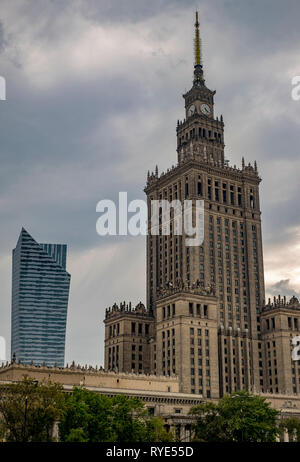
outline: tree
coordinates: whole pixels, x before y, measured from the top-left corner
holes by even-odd
[[[64,414],[61,420],[59,428],[61,440],[71,442],[119,442],[168,441],[172,440],[173,435],[167,433],[163,426],[162,420],[148,415],[148,412],[143,403],[140,399],[134,397],[130,398],[123,395],[112,397],[95,393],[85,389],[75,387],[72,392],[66,396],[66,400]]]
[[[293,440],[297,442],[300,442],[300,421],[299,419],[294,417],[289,417],[291,418],[286,418],[281,420],[279,425],[280,433],[282,434],[285,430],[288,432],[289,436],[289,441]]]
[[[45,382],[41,383],[29,378],[24,378],[21,382],[10,384],[0,384],[0,434],[6,441],[21,442],[48,442],[53,440],[53,430],[55,422],[60,419],[63,410],[64,398],[61,386]]]
[[[123,395],[112,397],[113,405],[113,414],[112,425],[115,435],[115,442],[166,442],[175,440],[172,432],[168,433],[165,429],[163,424],[163,420],[157,417],[149,416],[148,411],[141,400],[137,398],[129,398]]]
[[[146,425],[145,436],[143,440],[143,442],[170,442],[175,441],[175,433],[172,431],[167,431],[164,426],[164,423],[162,419],[157,417],[152,417],[146,420]]]
[[[200,442],[221,442],[226,440],[226,432],[225,423],[223,418],[219,412],[218,405],[211,402],[203,403],[193,407],[190,411],[191,415],[195,416],[196,422],[192,426],[192,430],[194,434],[194,440]]]
[[[190,413],[196,417],[196,422],[193,427],[195,436],[195,440],[213,442],[217,441],[244,442],[271,442],[275,441],[279,431],[276,424],[278,411],[271,408],[264,398],[249,393],[245,391],[241,391],[233,394],[224,396],[217,404],[210,403],[202,404],[191,409]]]
[[[66,395],[64,412],[59,427],[60,437],[62,441],[78,441],[82,442],[113,441],[113,435],[109,424],[112,406],[110,398],[106,396],[97,394],[84,389],[75,387],[72,392]]]

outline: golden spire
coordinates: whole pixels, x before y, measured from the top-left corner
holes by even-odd
[[[195,34],[194,45],[195,60],[194,69],[194,85],[200,86],[199,85],[204,85],[203,70],[202,66],[201,47],[201,42],[199,30],[199,26],[198,13],[196,10]]]
[[[195,66],[199,66],[202,64],[201,61],[201,42],[199,30],[198,11],[196,11],[195,33],[194,45],[195,61]]]

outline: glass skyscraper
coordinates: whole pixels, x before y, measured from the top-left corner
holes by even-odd
[[[44,363],[48,366],[64,367],[66,325],[70,282],[71,275],[66,271],[66,262],[67,246],[60,244],[38,244],[26,230],[22,228],[16,247],[13,252],[12,301],[11,334],[11,356],[15,355],[24,365],[32,363],[41,365]]]

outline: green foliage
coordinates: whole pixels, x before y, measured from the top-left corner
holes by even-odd
[[[82,388],[74,388],[72,392],[66,398],[65,407],[65,411],[60,424],[60,437],[62,441],[75,441],[79,442],[83,441],[96,442],[119,442],[168,441],[172,440],[173,435],[166,432],[161,419],[150,417],[147,410],[141,400],[134,397],[130,398],[122,395],[111,398],[105,395],[100,395]]]
[[[218,405],[211,402],[206,402],[193,407],[190,411],[190,414],[196,417],[196,423],[192,426],[192,430],[195,436],[193,441],[202,442],[219,442],[226,441],[226,423],[223,418],[219,413]]]
[[[224,396],[217,404],[211,403],[204,403],[191,409],[190,413],[196,417],[196,422],[193,427],[195,437],[195,441],[218,442],[274,442],[279,432],[276,424],[278,412],[270,407],[270,404],[263,398],[244,391],[240,391],[233,394]]]
[[[289,435],[289,441],[293,440],[299,442],[300,442],[300,421],[298,418],[292,417],[290,418],[286,418],[281,420],[279,426],[280,432],[282,435],[284,431],[287,431]]]
[[[74,388],[73,392],[66,395],[65,404],[65,411],[61,420],[59,428],[61,441],[89,441],[94,442],[99,440],[99,438],[103,438],[103,441],[111,441],[112,433],[110,428],[106,421],[105,417],[110,414],[111,405],[110,400],[107,396],[101,396],[100,400],[98,394],[79,388]]]
[[[137,398],[128,398],[124,395],[112,397],[112,405],[113,409],[112,414],[111,426],[115,436],[113,441],[120,442],[136,442],[143,441],[145,430],[145,421],[147,418],[147,411],[144,407],[142,401]]]
[[[0,384],[0,434],[6,441],[19,442],[48,442],[53,440],[52,436],[54,423],[60,419],[63,412],[64,402],[64,398],[61,386],[48,383],[39,383],[29,378],[26,378],[21,382],[10,384]]]
[[[84,428],[72,428],[67,436],[65,441],[68,442],[89,442],[88,437],[85,433],[83,429]]]
[[[49,383],[39,383],[26,377],[22,382],[11,384],[0,385],[0,440],[19,442],[48,442],[53,440],[53,428],[55,423],[59,421],[59,432],[61,441],[74,442],[162,442],[173,441],[174,435],[166,431],[162,420],[156,417],[151,417],[141,400],[134,397],[130,398],[122,395],[113,397],[104,396],[82,388],[74,388],[71,393],[63,393],[63,387]]]
[[[175,441],[175,435],[173,431],[172,431],[167,432],[166,428],[165,430],[164,424],[162,419],[157,417],[153,417],[145,421],[147,422],[146,423],[145,436],[142,442],[170,442]]]

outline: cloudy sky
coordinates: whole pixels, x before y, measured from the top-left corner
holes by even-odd
[[[158,164],[161,171],[176,163],[175,121],[184,117],[182,93],[191,87],[193,67],[193,26],[195,9],[199,8],[205,76],[208,87],[217,90],[215,101],[216,115],[224,114],[226,155],[232,164],[240,165],[242,155],[248,162],[256,159],[262,179],[261,202],[263,217],[264,258],[267,294],[294,294],[300,293],[300,243],[299,157],[300,102],[292,99],[291,77],[300,74],[300,4],[299,0],[107,0],[0,0],[0,73],[7,81],[7,101],[0,101],[0,333],[10,343],[11,253],[23,225],[38,242],[68,243],[68,269],[72,275],[67,334],[66,361],[94,364],[103,363],[104,309],[115,301],[131,300],[135,303],[145,299],[145,238],[121,237],[100,238],[96,233],[96,204],[101,198],[116,199],[118,191],[128,191],[129,199],[142,198],[147,170]]]

